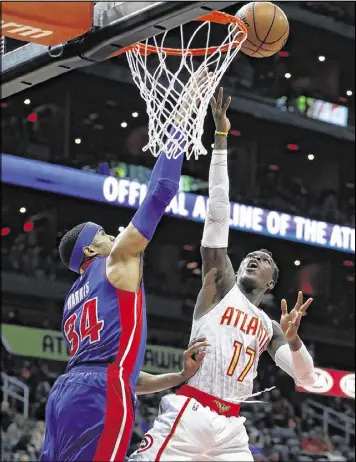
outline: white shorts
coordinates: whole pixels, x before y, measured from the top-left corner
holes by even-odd
[[[144,437],[138,450],[130,456],[129,461],[234,461],[253,462],[253,457],[249,449],[247,432],[244,426],[245,417],[226,417],[213,411],[208,407],[204,407],[193,398],[188,398],[182,395],[169,394],[162,398],[160,405],[160,412],[154,423],[153,427]]]

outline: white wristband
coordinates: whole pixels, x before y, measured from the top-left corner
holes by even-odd
[[[221,155],[227,155],[227,150],[225,149],[216,150],[214,149],[212,153],[214,154],[212,155],[216,154]]]

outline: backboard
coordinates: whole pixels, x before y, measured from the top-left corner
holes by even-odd
[[[51,48],[43,45],[30,43],[3,55],[1,68],[2,80],[2,99],[45,81],[76,69],[106,60],[119,50],[136,42],[143,40],[191,21],[213,10],[225,8],[236,3],[235,1],[184,1],[106,2],[95,3],[94,9],[92,27],[87,33],[68,42]]]

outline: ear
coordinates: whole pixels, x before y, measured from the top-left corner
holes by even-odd
[[[273,289],[275,285],[273,281],[270,281],[268,284],[268,289],[269,291],[273,290]]]
[[[95,250],[90,247],[92,246],[86,246],[84,247],[83,248],[83,252],[85,256],[86,257],[90,258],[96,255],[96,251]]]

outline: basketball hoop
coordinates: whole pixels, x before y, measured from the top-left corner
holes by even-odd
[[[161,152],[165,152],[168,158],[177,158],[182,152],[181,146],[183,140],[187,159],[208,153],[201,143],[204,122],[209,102],[226,70],[240,49],[247,36],[247,29],[240,19],[219,11],[214,11],[197,19],[200,23],[189,39],[186,47],[184,40],[184,25],[180,26],[181,48],[168,48],[164,46],[169,31],[152,38],[153,44],[149,44],[148,40],[143,43],[136,43],[122,50],[118,54],[125,52],[134,81],[146,103],[147,112],[149,119],[149,141],[142,151],[150,150],[154,156],[158,156]],[[222,44],[218,46],[210,44],[211,24],[215,23],[227,26],[227,34]],[[206,68],[212,75],[200,88],[196,83],[196,76]],[[204,48],[193,48],[192,43],[199,33],[204,33]],[[174,72],[168,66],[167,56],[181,57],[179,64],[174,62],[177,68]],[[178,139],[171,130],[173,122],[180,132],[182,136]],[[158,62],[151,64],[149,56],[154,54]]]

